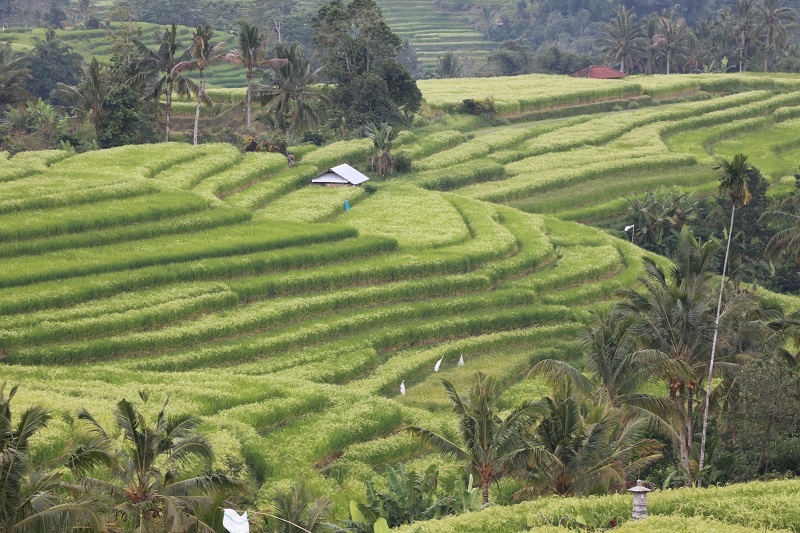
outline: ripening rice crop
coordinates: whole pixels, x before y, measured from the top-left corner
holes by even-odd
[[[412,187],[388,184],[373,195],[365,199],[340,218],[341,222],[353,226],[363,235],[379,235],[396,239],[404,248],[424,248],[439,247],[460,242],[469,238],[469,231],[459,211],[449,202],[439,194]]]

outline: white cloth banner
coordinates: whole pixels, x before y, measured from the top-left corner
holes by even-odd
[[[229,533],[249,533],[250,529],[246,510],[243,515],[239,515],[234,509],[224,509],[223,519],[222,524]]]

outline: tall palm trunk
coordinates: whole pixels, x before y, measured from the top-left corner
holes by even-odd
[[[198,94],[198,98],[197,102],[195,119],[193,133],[193,144],[196,145],[198,144],[198,133],[200,116],[201,106],[201,102],[203,97],[205,93],[205,81],[203,78],[203,69],[200,69],[200,82],[197,94]]]
[[[252,67],[248,67],[247,79],[248,81],[246,109],[246,124],[248,131],[251,131],[251,107],[253,87],[253,77],[254,75]]]
[[[166,103],[165,110],[165,141],[169,142],[170,129],[171,109],[171,105],[173,85],[173,81],[171,79],[167,85]]]
[[[720,285],[713,337],[711,351],[708,376],[706,386],[706,393],[703,420],[701,444],[699,463],[697,468],[702,469],[704,465],[707,431],[710,400],[710,394],[713,372],[721,311],[723,292],[725,280],[733,229],[735,213],[735,200],[732,204],[732,209],[729,230],[721,280]],[[702,481],[698,479],[698,485],[702,485]]]

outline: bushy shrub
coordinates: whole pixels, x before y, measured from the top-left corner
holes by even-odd
[[[494,98],[490,97],[487,97],[483,99],[464,99],[461,104],[457,107],[457,112],[478,116],[482,116],[488,119],[494,117],[497,112]]]
[[[411,171],[412,165],[412,161],[410,157],[404,153],[399,153],[393,157],[393,167],[396,172],[401,173],[407,173]]]

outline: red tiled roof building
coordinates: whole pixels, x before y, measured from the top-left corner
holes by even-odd
[[[580,70],[570,75],[572,77],[576,77],[600,79],[617,79],[626,77],[626,74],[610,67],[601,65],[593,65]]]

